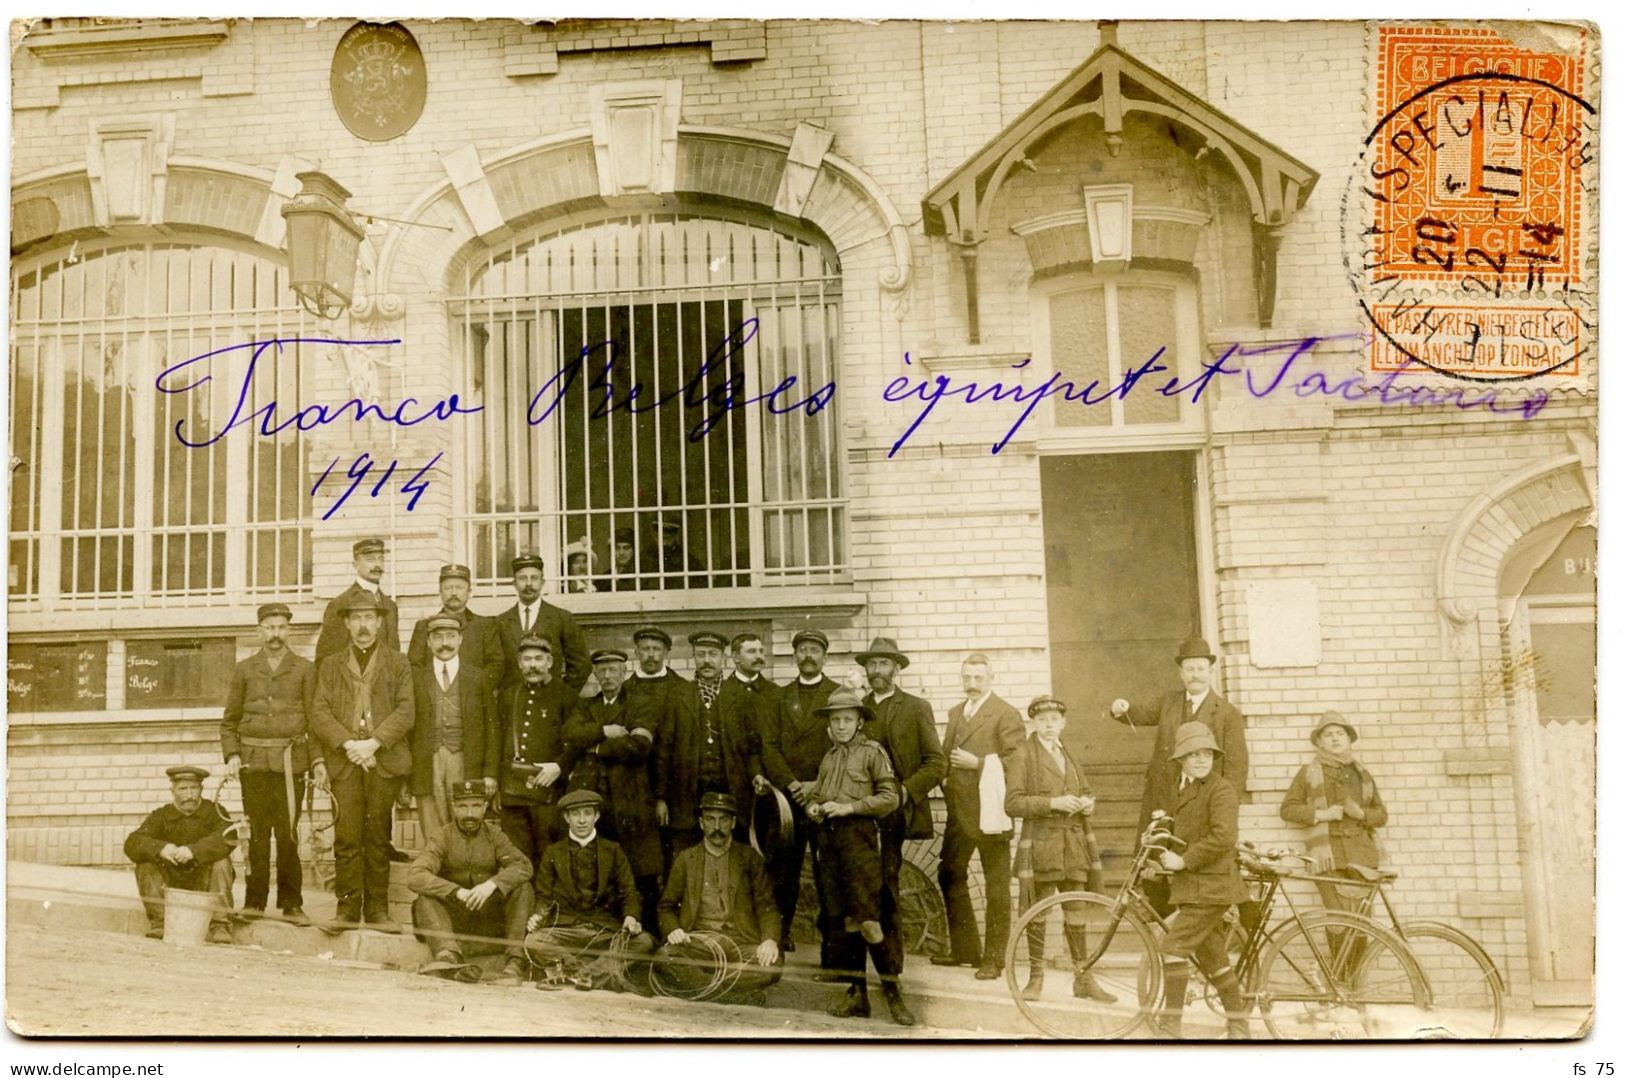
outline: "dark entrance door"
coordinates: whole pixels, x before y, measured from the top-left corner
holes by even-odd
[[[1140,796],[1154,734],[1112,722],[1106,711],[1115,697],[1148,702],[1179,686],[1172,658],[1181,639],[1198,632],[1201,624],[1194,517],[1196,460],[1190,451],[1048,457],[1041,461],[1041,488],[1046,551],[1046,578],[1053,689],[1070,707],[1065,740],[1089,778],[1098,800],[1094,821],[1110,880],[1120,875],[1133,851]]]

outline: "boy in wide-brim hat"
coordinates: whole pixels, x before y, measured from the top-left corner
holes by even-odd
[[[1172,835],[1183,842],[1182,853],[1167,851],[1161,854],[1162,866],[1170,871],[1169,897],[1176,910],[1161,946],[1166,989],[1160,1021],[1163,1034],[1178,1039],[1191,960],[1218,993],[1225,1011],[1229,1039],[1248,1039],[1247,1011],[1226,947],[1228,910],[1248,898],[1236,857],[1239,803],[1235,788],[1214,770],[1220,750],[1209,726],[1192,720],[1176,730],[1172,758],[1180,766],[1180,784],[1174,803]]]

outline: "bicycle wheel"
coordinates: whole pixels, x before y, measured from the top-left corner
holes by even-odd
[[[1013,926],[1005,957],[1007,987],[1023,1015],[1045,1034],[1064,1039],[1100,1040],[1124,1038],[1143,1023],[1160,1000],[1161,973],[1155,933],[1134,913],[1115,914],[1113,900],[1088,892],[1062,892],[1044,898],[1022,913]],[[1075,997],[1073,969],[1089,971],[1100,988],[1116,998],[1110,1003]],[[1043,986],[1036,1000],[1023,999],[1022,991],[1037,969],[1043,977]],[[1082,952],[1074,963],[1071,953],[1075,947]]]
[[[1277,1039],[1363,1039],[1406,1038],[1425,1016],[1426,981],[1407,947],[1394,933],[1363,917],[1340,911],[1324,911],[1291,921],[1275,931],[1253,979],[1252,993],[1269,1033]]]
[[[1417,1037],[1445,1039],[1492,1039],[1499,1036],[1504,1016],[1504,987],[1499,972],[1488,954],[1474,939],[1451,925],[1435,922],[1404,922],[1399,927],[1427,982],[1430,1008],[1426,1026],[1413,1033]]]

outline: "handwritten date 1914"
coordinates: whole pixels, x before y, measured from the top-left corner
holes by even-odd
[[[372,459],[366,451],[350,463],[344,473],[350,480],[349,484],[320,518],[325,521],[335,514],[381,462]],[[443,453],[438,453],[400,486],[400,493],[409,496],[407,511],[413,511],[428,487],[425,475],[442,459]],[[371,498],[378,498],[396,472],[400,462],[392,459],[373,484],[369,493]],[[336,456],[311,489],[312,498],[316,497],[343,458]],[[342,475],[338,482],[344,481]]]

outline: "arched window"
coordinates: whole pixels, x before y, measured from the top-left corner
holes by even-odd
[[[774,402],[781,409],[836,381],[840,278],[833,249],[821,236],[721,217],[649,213],[551,228],[472,261],[452,310],[465,370],[459,381],[485,409],[468,423],[459,496],[460,544],[479,579],[506,580],[509,558],[522,549],[543,553],[551,581],[572,592],[833,582],[845,574],[845,526],[836,403],[777,412],[765,402],[728,409],[726,399],[749,400],[795,379]],[[606,385],[621,403],[635,390],[634,407],[609,407]]]
[[[184,383],[208,382],[184,393],[161,393],[156,382],[164,370],[189,358],[268,337],[298,337],[304,324],[286,286],[284,266],[245,249],[153,242],[55,253],[12,276],[12,476],[9,596],[26,609],[138,605],[148,599],[238,601],[253,596],[291,597],[312,587],[308,447],[292,434],[269,440],[242,428],[204,448],[188,448],[174,436],[178,422],[189,432],[212,431],[231,417],[250,357],[246,348],[224,353],[189,367]],[[263,354],[245,408],[256,409],[274,396],[283,410],[297,409],[308,376],[309,356],[293,345]]]

